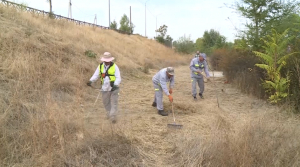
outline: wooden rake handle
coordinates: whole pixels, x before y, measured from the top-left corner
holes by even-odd
[[[171,106],[172,108],[171,109],[174,121],[175,124],[175,121],[176,123],[175,118],[173,107],[173,102],[171,102]]]

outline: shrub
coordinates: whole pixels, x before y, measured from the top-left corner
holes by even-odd
[[[287,90],[288,90],[289,85],[289,81],[290,81],[288,76],[285,77],[281,75],[281,70],[286,64],[286,60],[290,57],[295,54],[295,52],[287,54],[285,54],[285,49],[290,38],[286,38],[287,32],[288,34],[288,28],[284,33],[280,34],[277,33],[276,30],[272,30],[272,34],[271,36],[267,35],[268,40],[264,40],[265,45],[264,49],[264,53],[255,51],[254,52],[256,56],[261,58],[262,59],[264,64],[254,64],[257,66],[262,69],[266,70],[267,74],[267,78],[266,79],[263,83],[264,88],[269,92],[272,92],[270,97],[269,98],[270,102],[273,103],[277,103],[284,98],[288,96]]]
[[[221,70],[220,65],[220,61],[221,63],[222,59],[227,57],[229,53],[229,50],[225,49],[218,49],[214,51],[211,55],[209,60],[210,60],[211,65],[214,70]]]
[[[223,52],[219,51],[215,53],[212,54],[216,57],[217,57],[218,54],[222,58],[218,60],[218,68],[219,68],[223,71],[226,78],[229,82],[234,82],[242,92],[251,94],[259,98],[264,98],[266,94],[261,84],[261,79],[265,79],[265,75],[263,71],[254,65],[260,62],[259,60],[252,52],[240,50],[222,51]],[[218,53],[221,53],[225,53],[227,52],[226,56]]]
[[[185,34],[182,38],[181,36],[178,41],[174,42],[174,47],[175,47],[177,52],[187,54],[193,53],[195,49],[193,41],[192,41],[190,36],[185,36]]]
[[[94,58],[98,55],[97,54],[90,50],[86,50],[85,53],[86,56]]]

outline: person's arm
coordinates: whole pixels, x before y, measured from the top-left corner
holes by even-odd
[[[210,76],[208,69],[208,65],[206,61],[204,63],[204,68],[206,75],[207,78],[211,77]]]
[[[199,72],[199,70],[197,70],[194,66],[193,59],[190,63],[190,70],[193,72]]]
[[[166,77],[165,79],[166,75],[165,77],[166,74],[164,74],[160,73],[161,77],[160,75],[160,82],[159,80],[160,84],[160,85],[162,89],[168,97],[170,95],[166,82]],[[164,72],[163,70],[162,72]]]
[[[120,71],[117,65],[115,65],[115,74],[116,80],[114,81],[114,85],[119,86],[120,82],[121,82],[121,78]]]
[[[175,75],[173,75],[170,81],[170,89],[173,89],[175,84]]]
[[[99,66],[98,66],[95,71],[93,75],[90,79],[91,82],[96,82],[98,80],[100,71],[99,70]]]

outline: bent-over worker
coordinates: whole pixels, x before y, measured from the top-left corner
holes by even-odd
[[[164,111],[163,104],[163,92],[169,97],[169,101],[172,102],[173,102],[173,98],[171,94],[172,94],[175,82],[174,81],[174,68],[172,67],[168,67],[162,69],[157,73],[153,76],[152,80],[155,91],[155,95],[153,104],[152,105],[152,106],[157,108],[159,114],[163,116],[167,116],[168,114],[168,113]],[[169,89],[168,90],[167,83],[170,82],[169,87]]]

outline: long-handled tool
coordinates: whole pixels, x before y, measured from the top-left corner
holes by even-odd
[[[172,105],[172,111],[174,122],[173,124],[168,124],[166,125],[170,128],[181,129],[183,126],[184,125],[176,124],[174,112],[173,107],[173,103],[171,103]]]

